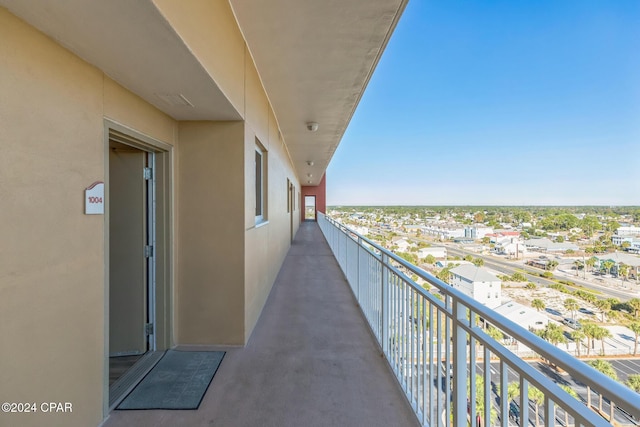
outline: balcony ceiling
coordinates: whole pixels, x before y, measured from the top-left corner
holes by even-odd
[[[408,0],[229,0],[233,9],[280,125],[281,131],[302,185],[315,185],[319,183],[361,97],[376,64]],[[104,72],[125,87],[177,120],[239,120],[243,117],[233,106],[180,38],[167,23],[151,0],[0,0],[0,4]],[[184,96],[193,106],[180,105],[179,98],[162,98],[164,94]],[[308,132],[306,122],[318,122],[317,132]]]

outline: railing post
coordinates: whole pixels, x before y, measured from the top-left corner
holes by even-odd
[[[454,297],[450,297],[453,299],[453,318],[454,322],[453,335],[453,379],[454,383],[453,390],[453,423],[454,427],[461,427],[467,425],[467,379],[466,356],[467,334],[465,330],[462,326],[467,320],[466,307],[458,300]],[[445,367],[447,373],[450,367]],[[473,420],[474,414],[471,414]]]
[[[383,353],[388,357],[389,353],[389,295],[388,277],[385,273],[385,266],[388,261],[388,257],[383,251],[381,254],[381,284],[382,298],[381,309],[382,319],[381,332]]]
[[[362,241],[361,237],[358,236],[357,242],[356,255],[356,279],[357,299],[360,304],[361,295],[360,294],[360,253],[362,246]]]

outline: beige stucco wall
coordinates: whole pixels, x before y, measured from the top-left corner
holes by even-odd
[[[173,10],[169,15],[217,83],[246,118],[245,122],[177,122],[24,22],[0,7],[0,249],[0,394],[6,401],[72,402],[73,413],[54,416],[41,413],[19,418],[0,413],[0,425],[38,426],[43,425],[94,426],[101,422],[106,394],[105,285],[105,215],[84,215],[84,187],[105,178],[105,118],[174,147],[173,183],[174,219],[173,227],[174,339],[177,344],[244,344],[249,339],[289,247],[290,231],[286,184],[288,178],[299,192],[300,186],[278,131],[277,122],[227,2],[193,0],[196,15],[182,16],[192,9],[165,0],[156,0],[162,11]],[[268,150],[268,224],[255,228],[253,151],[256,136]],[[299,215],[294,215],[294,234],[299,227]],[[196,33],[186,30],[190,25],[201,28]]]
[[[104,116],[109,116],[127,126],[137,128],[166,142],[173,140],[175,122],[104,76],[102,72],[77,57],[0,7],[0,178],[0,296],[0,332],[2,339],[0,354],[0,393],[4,401],[25,402],[70,402],[74,412],[65,414],[0,414],[0,425],[38,426],[47,425],[85,426],[99,425],[103,417],[105,358],[105,217],[101,215],[84,215],[84,188],[105,177]]]
[[[178,200],[179,219],[177,245],[178,263],[180,267],[176,286],[177,332],[176,340],[178,344],[217,344],[240,345],[244,344],[243,300],[244,296],[244,242],[242,238],[244,209],[243,182],[243,150],[244,126],[242,122],[181,122],[179,129],[180,144],[178,166],[179,171]]]

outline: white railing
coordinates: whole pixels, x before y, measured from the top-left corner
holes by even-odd
[[[356,298],[365,317],[422,425],[427,426],[520,426],[523,419],[530,426],[581,426],[640,425],[640,395],[608,377],[422,270],[319,212],[318,223]],[[489,335],[482,325],[492,325],[505,335],[528,347],[537,358],[526,362]],[[433,287],[429,291],[417,284],[411,278],[415,274]],[[577,393],[574,398],[559,385],[565,384]]]

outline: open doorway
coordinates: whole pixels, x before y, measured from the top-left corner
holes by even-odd
[[[304,200],[305,204],[304,210],[305,216],[305,221],[316,221],[316,196],[305,196]]]
[[[120,378],[149,350],[154,350],[153,333],[154,315],[153,304],[155,263],[151,251],[154,245],[155,235],[154,230],[155,218],[154,205],[155,191],[151,175],[153,170],[154,154],[110,139],[109,144],[109,184],[108,188],[109,208],[109,383],[110,387]]]
[[[107,411],[118,403],[157,362],[163,353],[170,345],[170,290],[169,286],[170,210],[170,147],[152,139],[153,144],[118,131],[108,125],[106,207],[107,270],[108,274],[107,288],[106,337],[108,356],[108,374],[104,384],[108,391],[108,402],[104,403]]]

